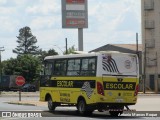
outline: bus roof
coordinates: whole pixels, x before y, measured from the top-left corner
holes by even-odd
[[[73,54],[63,55],[59,55],[49,56],[45,57],[44,61],[45,60],[54,59],[69,58],[81,57],[85,57],[98,56],[94,53],[89,53],[85,54]]]
[[[98,52],[86,53],[87,52],[83,53],[82,52],[79,54],[74,54],[62,55],[58,55],[48,56],[43,59],[46,60],[56,59],[69,58],[73,58],[78,57],[76,58],[81,57],[90,57],[94,56],[92,57],[97,56],[103,54],[126,54],[131,55],[135,55],[137,54],[128,53],[124,53],[117,51],[102,51]]]

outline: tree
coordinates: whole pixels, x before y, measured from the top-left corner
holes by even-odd
[[[6,60],[2,62],[3,74],[6,75],[14,75],[16,70],[17,60],[13,58],[8,59],[10,60]]]
[[[58,55],[58,51],[57,53],[54,49],[51,49],[47,51],[42,51],[41,49],[40,56],[40,60],[43,61],[46,56]]]
[[[37,79],[41,70],[41,63],[38,57],[31,55],[21,55],[17,57],[17,59],[10,58],[12,59],[5,61],[2,62],[3,67],[3,71],[5,75],[21,75],[25,78],[27,82],[31,82]]]
[[[16,47],[13,51],[13,53],[19,54],[17,55],[30,54],[35,55],[39,54],[40,49],[37,49],[40,47],[34,45],[37,43],[37,40],[35,36],[33,36],[33,35],[30,28],[26,26],[26,27],[21,28],[19,31],[19,36],[16,38],[18,38],[17,42],[18,44],[17,49]]]
[[[74,44],[72,47],[68,48],[67,53],[68,54],[75,54],[74,51],[76,51],[76,47],[75,49]],[[64,54],[65,56],[66,52],[65,50],[63,54]]]

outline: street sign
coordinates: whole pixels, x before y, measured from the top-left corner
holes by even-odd
[[[88,7],[87,3],[88,4],[87,0],[62,0],[62,28],[88,28]]]
[[[25,84],[25,78],[22,76],[17,76],[16,79],[16,84],[19,86],[21,86]]]

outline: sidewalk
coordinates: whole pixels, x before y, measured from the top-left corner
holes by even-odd
[[[11,101],[6,103],[11,104],[16,104],[21,105],[36,106],[47,106],[47,102],[43,102],[36,100],[23,100],[21,101]],[[19,96],[19,92],[2,92],[0,96],[1,97],[18,97]],[[22,92],[21,95],[23,97],[39,97],[39,92]],[[138,96],[160,96],[160,94],[156,94],[153,92],[147,92],[144,94],[143,92],[139,92]]]
[[[24,97],[39,97],[39,93],[40,95],[39,91],[35,92],[21,92],[21,96]],[[17,97],[19,96],[19,92],[1,92],[0,97],[4,97],[2,96],[6,97],[4,96],[9,96],[12,97],[10,96]],[[160,93],[150,92],[145,92],[145,94],[142,92],[138,92],[138,95],[144,96],[142,95],[146,96],[151,95],[157,95],[155,96],[160,95]]]
[[[11,101],[6,103],[11,104],[15,104],[20,105],[33,106],[47,106],[47,102],[35,101]]]
[[[5,96],[9,97],[13,97],[11,96],[16,97],[20,96],[19,95],[19,91],[15,92],[1,92],[0,97],[7,97]],[[24,97],[39,97],[39,93],[40,95],[39,91],[35,92],[21,92],[21,96]]]
[[[160,96],[160,93],[151,92],[147,92],[143,93],[144,92],[138,92],[138,95],[141,96]]]
[[[5,103],[12,104],[22,105],[35,106],[47,106],[47,102],[42,102],[38,100],[25,100],[17,101],[19,100],[14,101],[16,100],[12,100],[8,102]],[[40,95],[39,91],[35,92],[21,92],[21,96],[22,98],[25,97],[29,98],[30,97],[35,97],[39,98],[39,93]],[[1,92],[0,97],[8,97],[6,98],[10,97],[8,98],[13,97],[19,97],[19,91],[17,92]]]

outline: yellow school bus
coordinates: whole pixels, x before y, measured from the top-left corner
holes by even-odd
[[[45,57],[44,62],[44,74],[41,78],[40,83],[40,101],[48,101],[48,106],[49,110],[54,111],[57,106],[65,105],[72,106],[76,106],[78,111],[82,115],[90,115],[94,110],[98,110],[99,112],[103,111],[107,109],[112,116],[117,116],[122,113],[125,106],[128,110],[128,105],[135,105],[137,101],[138,88],[139,82],[139,64],[138,59],[136,54],[125,53],[115,52],[110,51],[108,52],[88,53],[84,54],[80,54],[49,56]]]

